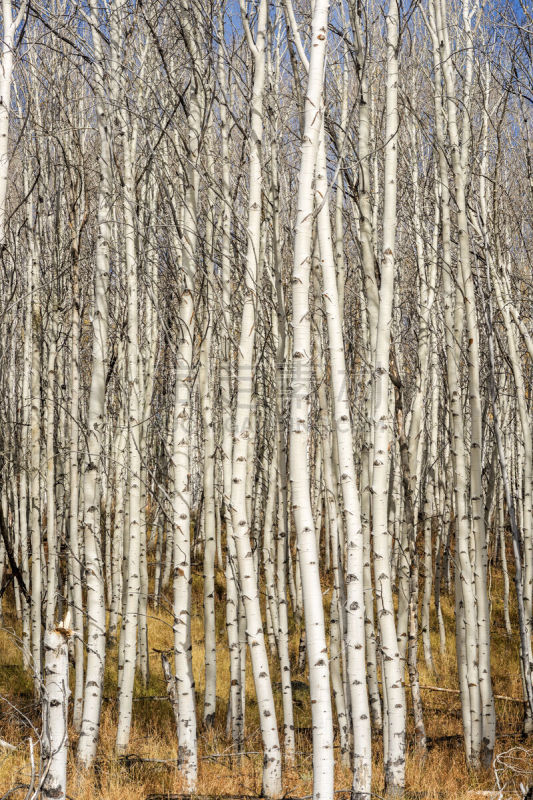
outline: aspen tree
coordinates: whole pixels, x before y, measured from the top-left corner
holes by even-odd
[[[479,688],[477,652],[477,629],[472,570],[469,551],[470,527],[466,504],[465,430],[460,379],[458,368],[460,364],[459,344],[462,340],[464,325],[464,311],[462,298],[452,281],[451,227],[449,178],[445,150],[444,121],[444,95],[441,84],[442,76],[442,55],[439,49],[442,24],[440,6],[437,2],[430,6],[428,26],[432,40],[435,66],[434,93],[437,144],[439,163],[442,239],[443,280],[450,424],[450,447],[452,455],[456,529],[456,545],[458,553],[458,568],[456,572],[456,645],[466,758],[474,766],[478,765],[481,742],[481,701]]]
[[[183,237],[180,243],[183,280],[178,319],[180,328],[175,377],[173,452],[174,473],[172,499],[173,507],[173,565],[174,657],[176,675],[180,677],[178,684],[179,725],[178,730],[178,765],[189,791],[195,791],[197,776],[197,750],[195,688],[192,666],[191,639],[191,554],[190,531],[190,440],[192,364],[194,335],[194,300],[193,296],[197,239],[197,207],[199,180],[198,165],[201,140],[201,120],[203,108],[203,95],[200,56],[195,39],[196,12],[188,4],[184,10],[184,33],[192,60],[193,82],[188,114],[186,148],[187,159],[183,177],[184,183]]]
[[[47,368],[46,411],[45,433],[47,511],[46,509],[48,562],[47,577],[47,596],[45,614],[45,629],[52,627],[54,621],[57,598],[56,594],[58,581],[57,570],[57,543],[56,520],[54,432],[54,411],[55,379],[57,347],[55,325],[55,311],[52,309],[52,329],[49,334]]]
[[[55,627],[47,629],[44,638],[45,679],[42,704],[43,710],[43,729],[42,742],[44,769],[45,775],[42,788],[42,797],[46,800],[65,800],[66,796],[68,741],[68,702],[70,693],[68,675],[68,640],[71,634],[69,627],[69,616]]]
[[[98,230],[94,272],[94,305],[92,317],[93,334],[91,376],[87,421],[87,451],[83,463],[83,516],[84,548],[87,594],[87,658],[82,720],[78,749],[78,762],[88,768],[94,760],[98,740],[104,675],[106,618],[100,534],[100,495],[98,474],[103,445],[105,394],[105,375],[108,333],[108,285],[109,263],[111,171],[111,156],[109,122],[105,104],[106,82],[105,77],[105,61],[99,29],[100,21],[97,3],[90,0],[90,19],[95,56],[97,111],[97,123],[100,149],[99,158]]]
[[[326,538],[331,540],[331,559],[333,575],[333,590],[331,598],[330,617],[331,626],[330,641],[330,663],[331,681],[337,714],[342,762],[350,767],[350,701],[349,692],[345,690],[342,672],[342,655],[345,648],[346,632],[346,587],[339,556],[341,545],[340,538],[343,534],[342,519],[339,526],[337,482],[334,472],[330,407],[325,374],[326,359],[322,344],[322,312],[320,278],[321,260],[317,252],[314,259],[315,329],[315,347],[316,381],[318,386],[321,457],[323,463],[325,519]],[[320,553],[319,542],[317,548]]]
[[[470,496],[474,542],[474,574],[478,633],[479,690],[482,705],[481,742],[473,741],[473,764],[480,757],[485,767],[491,763],[495,736],[495,712],[491,678],[490,655],[489,612],[486,575],[487,571],[486,539],[482,506],[481,461],[482,435],[481,419],[479,339],[474,289],[470,263],[469,227],[466,204],[466,162],[470,140],[470,122],[468,114],[473,55],[473,44],[470,26],[471,11],[467,0],[463,5],[463,15],[466,37],[465,109],[462,128],[462,140],[460,144],[456,114],[456,105],[447,19],[446,0],[441,0],[439,42],[447,104],[447,117],[457,210],[459,245],[460,274],[465,301],[465,316],[468,339],[468,369],[471,422],[470,469],[471,485]]]
[[[339,475],[342,493],[346,542],[346,636],[348,675],[354,746],[354,770],[352,790],[352,797],[357,798],[369,797],[371,789],[371,741],[370,718],[365,672],[365,636],[363,566],[363,538],[358,488],[353,455],[354,451],[348,394],[348,378],[345,361],[342,328],[342,314],[335,270],[335,263],[330,224],[324,135],[319,141],[316,184],[317,200],[319,208],[317,221],[323,284],[323,300],[327,322],[332,388],[335,437],[337,445]]]
[[[246,480],[251,468],[248,441],[252,433],[251,428],[253,362],[256,316],[256,298],[261,238],[261,150],[263,135],[263,98],[265,85],[267,20],[267,1],[259,0],[256,33],[254,38],[243,4],[241,14],[247,41],[254,63],[254,72],[251,105],[251,134],[249,138],[249,170],[247,244],[245,268],[245,293],[242,312],[238,355],[236,407],[233,448],[231,504],[232,528],[238,565],[238,576],[246,617],[246,637],[249,644],[264,752],[262,790],[267,797],[276,796],[281,790],[281,759],[275,709],[268,660],[264,638],[257,583],[257,574],[252,552],[250,534],[251,523],[246,502]]]
[[[68,579],[73,611],[72,616],[75,631],[74,644],[75,672],[75,682],[73,704],[73,724],[76,731],[80,732],[83,704],[84,652],[83,647],[83,617],[80,550],[79,543],[79,461],[80,371],[79,357],[80,339],[80,297],[79,266],[81,235],[88,216],[88,210],[84,196],[83,209],[79,212],[75,200],[75,187],[72,183],[72,197],[69,210],[70,223],[72,232],[70,245],[71,263],[71,291],[72,295],[70,340],[71,348],[70,387],[71,399],[69,411],[69,497],[68,538],[70,550],[68,565]]]
[[[320,582],[317,547],[311,503],[308,455],[309,396],[311,375],[311,345],[309,315],[309,297],[314,197],[313,186],[316,170],[320,134],[323,122],[323,76],[326,57],[329,3],[325,0],[317,0],[313,9],[307,90],[305,102],[302,152],[299,171],[292,282],[293,319],[293,347],[289,477],[291,485],[291,504],[296,529],[303,598],[312,709],[313,743],[313,797],[325,800],[333,796],[333,740],[332,715],[324,619],[321,592],[317,592]]]
[[[275,380],[276,384],[275,429],[277,440],[276,455],[278,504],[277,508],[276,563],[276,589],[278,605],[278,624],[277,641],[281,672],[284,738],[284,754],[287,762],[294,758],[295,742],[293,704],[289,650],[289,631],[287,589],[287,582],[289,547],[289,522],[285,417],[286,368],[288,343],[286,319],[286,299],[282,277],[283,268],[280,213],[280,177],[278,167],[279,154],[278,141],[280,120],[278,105],[274,103],[271,138],[271,167],[272,259],[274,291],[277,303],[272,312],[272,333],[275,350]],[[271,79],[274,83],[273,91],[277,94],[280,76],[280,50],[277,46]]]
[[[22,464],[29,462],[29,438],[28,434],[30,414],[30,407],[31,335],[31,293],[28,291],[24,311],[24,331],[22,381],[21,393],[22,405],[21,420],[22,424],[21,443],[21,458]],[[28,479],[23,467],[19,476],[19,521],[20,539],[21,571],[26,586],[30,586],[30,570],[28,540]],[[31,652],[31,630],[30,625],[31,603],[30,598],[24,598],[22,610],[22,643],[23,665],[27,670],[30,666]],[[28,274],[27,279],[28,290],[32,286]]]
[[[431,312],[435,296],[435,288],[437,264],[435,241],[438,230],[438,215],[434,229],[433,249],[430,258],[426,259],[422,230],[417,143],[417,138],[413,120],[409,120],[409,138],[412,149],[411,168],[413,191],[413,222],[416,250],[416,259],[419,284],[419,320],[418,369],[416,379],[416,390],[411,404],[408,443],[409,490],[413,504],[414,524],[412,533],[416,540],[416,522],[418,515],[418,503],[420,479],[420,458],[424,400],[427,391],[430,335],[429,329]],[[431,592],[431,529],[425,528],[429,541],[425,541],[423,609],[427,609]],[[423,612],[427,623],[422,625],[425,658],[428,668],[434,671],[429,635],[428,612]],[[416,622],[414,615],[418,613],[416,600],[410,597],[411,621]],[[416,542],[411,542],[410,569],[417,568],[413,565],[411,554],[416,558]],[[418,592],[414,574],[410,585]],[[411,636],[412,655],[416,655],[413,649],[415,645]],[[416,88],[413,86],[413,97]]]
[[[138,128],[137,117],[133,121],[121,110],[119,116],[123,147],[123,198],[125,265],[127,292],[127,330],[128,438],[129,476],[128,499],[129,503],[127,572],[124,592],[126,596],[121,637],[123,645],[123,656],[122,673],[119,685],[119,712],[116,741],[117,752],[126,752],[129,741],[137,649],[137,639],[141,582],[141,537],[143,533],[141,522],[141,433],[142,421],[140,417],[141,399],[139,368],[139,342],[137,258],[135,230],[135,161],[137,157]],[[140,58],[139,81],[142,82],[147,50],[146,46]]]
[[[222,354],[220,370],[220,383],[222,410],[222,455],[224,518],[226,530],[226,562],[225,566],[226,588],[226,625],[230,655],[230,705],[233,748],[238,752],[243,750],[244,736],[244,711],[242,703],[241,666],[245,653],[241,650],[239,638],[239,606],[236,553],[232,527],[231,502],[232,480],[232,438],[231,375],[232,364],[231,343],[232,326],[231,313],[231,274],[230,259],[231,237],[231,198],[228,107],[227,102],[228,85],[221,46],[219,53],[217,70],[221,93],[220,106],[220,124],[222,171],[221,278],[222,285],[221,298],[224,329],[222,336]],[[219,24],[219,39],[224,40],[223,17],[221,13]]]
[[[126,470],[123,461],[126,444],[127,427],[125,422],[122,408],[118,414],[118,429],[113,450],[115,454],[115,479],[114,483],[115,491],[115,509],[113,522],[112,543],[112,563],[111,568],[112,578],[111,601],[109,613],[108,636],[115,638],[118,626],[119,611],[122,607],[122,570],[124,515],[124,502],[126,478]]]
[[[29,516],[31,555],[31,653],[35,695],[39,696],[41,676],[41,657],[42,587],[43,579],[42,570],[43,562],[41,548],[40,479],[41,397],[40,377],[41,357],[38,337],[42,329],[42,315],[40,299],[39,260],[35,217],[38,217],[38,207],[34,210],[31,194],[28,192],[27,210],[28,228],[28,239],[27,274],[31,297],[31,324],[28,333],[31,342],[30,353],[31,360],[30,377],[30,458],[29,493]]]
[[[210,214],[206,223],[207,272],[205,290],[206,317],[200,355],[199,386],[203,431],[203,487],[204,497],[203,512],[204,558],[203,567],[204,593],[205,689],[203,719],[207,727],[212,727],[214,721],[216,708],[216,638],[215,593],[216,522],[215,517],[214,476],[215,443],[210,379],[213,322],[210,307],[210,288],[214,280],[213,265],[213,241],[215,232],[212,218]],[[215,201],[214,192],[209,188],[208,193],[209,208],[214,208]],[[208,169],[212,180],[214,176],[212,155],[208,154]]]
[[[376,277],[371,199],[371,97],[369,88],[368,65],[365,55],[365,47],[359,9],[350,3],[350,20],[354,34],[355,52],[358,76],[360,84],[359,111],[358,152],[359,191],[358,218],[364,288],[364,313],[366,321],[364,327],[369,364],[373,364],[375,355],[379,299]],[[365,421],[362,463],[361,500],[361,515],[364,543],[364,582],[367,677],[370,708],[373,724],[379,731],[382,727],[381,702],[377,680],[377,664],[371,560],[370,527],[372,472],[373,468],[372,383],[371,379],[367,385],[365,395]]]
[[[387,51],[386,117],[383,214],[383,235],[377,330],[373,379],[373,417],[374,429],[372,487],[372,519],[374,570],[377,611],[383,655],[383,677],[387,700],[387,708],[384,720],[384,736],[386,740],[385,778],[387,792],[400,795],[403,791],[405,779],[405,751],[406,713],[402,669],[397,642],[392,593],[387,522],[388,475],[390,434],[389,403],[389,365],[391,317],[394,286],[394,263],[396,224],[396,179],[399,117],[397,105],[398,79],[399,12],[396,0],[391,0],[386,16]]]
[[[6,230],[9,166],[9,131],[13,66],[15,51],[15,35],[26,13],[27,7],[27,0],[23,0],[19,5],[15,16],[13,16],[13,6],[11,0],[2,0],[2,37],[0,49],[0,155],[0,246],[4,246]]]
[[[150,426],[158,341],[157,308],[159,299],[156,248],[156,240],[153,221],[157,212],[158,188],[153,170],[148,166],[144,183],[144,214],[138,224],[146,229],[147,233],[142,254],[145,268],[145,284],[144,303],[141,295],[140,307],[145,306],[144,336],[140,335],[141,353],[139,361],[140,423],[140,437],[139,448],[141,460],[140,487],[140,535],[141,539],[140,566],[139,623],[139,660],[142,680],[146,688],[149,683],[148,603],[149,579],[147,531],[148,527],[147,515],[148,497],[151,499],[148,462]]]

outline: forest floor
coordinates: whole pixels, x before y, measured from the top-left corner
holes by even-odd
[[[117,665],[117,646],[109,646],[106,665],[105,692],[98,757],[96,767],[85,774],[77,768],[75,761],[77,735],[71,730],[67,793],[72,800],[143,800],[154,793],[181,792],[180,780],[176,770],[177,741],[173,715],[166,694],[158,651],[172,647],[172,620],[169,605],[149,613],[150,677],[148,688],[136,682],[133,723],[128,758],[118,758],[114,752],[117,717],[116,687]],[[207,730],[199,723],[199,771],[198,794],[215,796],[257,795],[261,788],[261,748],[253,683],[249,662],[247,667],[246,704],[246,754],[239,763],[231,756],[231,743],[226,734],[226,705],[229,685],[229,658],[224,619],[224,574],[217,573],[217,712],[214,728]],[[459,694],[422,690],[429,751],[424,759],[415,753],[412,717],[409,721],[407,775],[407,790],[413,798],[487,798],[482,792],[496,789],[493,770],[473,773],[465,767]],[[34,702],[31,676],[23,671],[17,638],[20,628],[4,597],[4,625],[0,632],[0,737],[18,747],[13,751],[0,747],[0,798],[17,785],[28,784],[30,775],[29,736],[36,742],[40,724],[39,706]],[[518,656],[518,636],[507,637],[504,626],[501,572],[495,569],[490,578],[493,680],[495,693],[520,699],[522,695]],[[295,765],[284,769],[283,790],[285,796],[304,798],[312,792],[312,765],[310,727],[310,707],[306,675],[293,673],[297,756]],[[457,689],[454,637],[453,598],[444,595],[442,604],[447,634],[446,654],[440,655],[435,624],[432,640],[437,675],[426,670],[420,651],[421,685]],[[497,754],[519,745],[533,751],[533,739],[521,739],[522,704],[497,699]],[[193,663],[200,721],[203,695],[203,632],[201,575],[196,575],[193,582]],[[379,798],[384,790],[380,736],[374,736],[373,790]],[[348,789],[352,781],[349,772],[336,761],[335,789]],[[291,634],[291,650],[296,664],[299,636],[297,629]],[[278,720],[282,720],[279,684],[276,693]],[[22,787],[9,797],[25,798]],[[273,682],[280,681],[276,665],[273,670]],[[520,786],[515,776],[508,788]],[[511,606],[513,630],[518,628]]]

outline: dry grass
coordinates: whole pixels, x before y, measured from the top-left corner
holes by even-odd
[[[181,791],[180,780],[175,766],[177,746],[174,724],[170,706],[166,701],[143,699],[136,702],[129,752],[142,758],[160,760],[152,763],[120,760],[114,753],[117,707],[113,698],[116,693],[116,646],[109,648],[106,667],[104,703],[97,766],[87,773],[80,771],[75,764],[76,734],[71,731],[68,794],[76,800],[140,800],[149,794]],[[226,643],[223,601],[223,577],[221,573],[217,578],[217,633],[219,641],[217,652],[217,714],[214,728],[208,731],[199,726],[199,793],[218,796],[226,794],[259,794],[261,786],[261,761],[257,714],[251,671],[248,664],[246,694],[246,749],[252,753],[239,762],[231,757],[231,745],[225,734],[226,701],[229,681],[229,655]],[[494,789],[494,778],[490,772],[469,773],[465,766],[461,733],[459,696],[424,690],[423,694],[426,724],[430,747],[425,760],[415,753],[411,720],[408,741],[407,789],[412,792],[424,792],[428,798],[473,798],[472,790]],[[36,740],[40,723],[38,707],[34,704],[30,676],[23,671],[15,635],[19,625],[7,608],[4,627],[0,635],[0,736],[18,746],[15,752],[0,750],[0,795],[17,784],[27,784],[30,774],[28,736]],[[510,639],[505,635],[500,573],[496,571],[491,578],[494,692],[520,698],[521,694],[517,637]],[[297,760],[295,766],[285,768],[283,790],[286,795],[304,797],[312,792],[312,769],[309,698],[306,690],[296,689],[295,694],[295,713]],[[453,688],[457,686],[454,646],[454,615],[452,601],[445,596],[443,603],[448,638],[446,654],[440,656],[436,631],[432,636],[437,676],[428,674],[421,655],[421,683]],[[193,666],[197,688],[199,718],[203,694],[203,626],[201,600],[201,578],[196,576],[193,585]],[[522,706],[497,700],[498,732],[497,752],[506,749],[520,740]],[[165,649],[172,645],[171,617],[167,608],[151,614],[149,624],[150,648]],[[136,697],[165,695],[158,653],[150,652],[151,677],[147,688],[136,684]],[[384,788],[380,739],[374,739],[374,766],[373,789],[378,797]],[[350,787],[350,773],[336,764],[336,789]],[[291,646],[294,657],[298,646],[298,631],[292,631]],[[281,720],[281,699],[277,691],[278,714]],[[273,667],[273,680],[278,682],[277,666]],[[25,794],[22,790],[11,796],[21,798]],[[226,754],[223,758],[213,758],[212,754]]]

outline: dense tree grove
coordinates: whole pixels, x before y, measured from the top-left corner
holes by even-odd
[[[173,605],[173,652],[163,659],[176,717],[179,770],[190,793],[198,786],[198,729],[213,726],[217,709],[216,615],[223,605],[231,672],[224,705],[235,753],[243,750],[246,732],[244,685],[248,649],[259,714],[265,797],[281,795],[284,766],[295,757],[292,679],[307,668],[312,725],[314,799],[333,800],[335,735],[339,737],[341,761],[353,768],[352,800],[370,798],[373,743],[382,736],[386,792],[399,798],[405,787],[407,715],[413,713],[417,749],[427,748],[418,658],[433,671],[436,628],[442,652],[449,645],[440,603],[445,592],[455,597],[455,644],[466,762],[474,770],[492,763],[496,740],[496,716],[491,667],[490,563],[502,563],[507,629],[520,653],[525,732],[533,732],[533,458],[531,385],[533,365],[533,15],[527,3],[469,0],[363,0],[241,0],[239,5],[221,0],[48,0],[2,0],[0,95],[0,602],[15,608],[23,662],[43,703],[44,797],[65,797],[67,720],[79,735],[74,744],[78,765],[89,769],[97,756],[108,643],[118,641],[116,752],[129,750],[135,677],[149,683],[149,615],[164,599]],[[205,689],[197,694],[192,670],[191,593],[197,575],[203,588]],[[301,639],[298,664],[288,645],[295,630]]]

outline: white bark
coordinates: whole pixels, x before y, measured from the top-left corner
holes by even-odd
[[[241,670],[241,658],[244,662],[245,652],[241,650],[239,638],[239,602],[237,582],[237,565],[231,512],[232,470],[232,419],[231,396],[231,335],[232,331],[230,282],[231,278],[230,258],[231,238],[231,201],[228,109],[226,97],[228,89],[222,49],[220,50],[218,65],[218,77],[222,92],[220,107],[222,172],[222,223],[221,246],[222,315],[224,324],[220,378],[222,413],[222,455],[224,514],[227,548],[225,569],[226,583],[226,624],[230,657],[230,710],[233,747],[238,752],[244,750],[244,715],[242,703]],[[219,25],[220,41],[224,38],[222,18]]]
[[[387,71],[383,227],[383,252],[381,262],[381,279],[374,370],[374,446],[372,484],[372,519],[374,566],[377,608],[383,656],[383,677],[387,699],[387,712],[384,719],[384,732],[387,742],[387,753],[385,761],[385,781],[387,790],[392,794],[402,794],[405,782],[405,753],[406,713],[402,663],[398,649],[392,591],[387,522],[388,480],[390,433],[389,396],[389,365],[391,320],[394,289],[394,263],[396,224],[396,179],[399,117],[397,105],[398,81],[398,59],[397,55],[399,31],[398,7],[395,0],[391,0],[387,14]]]
[[[360,503],[353,455],[354,451],[348,390],[348,373],[346,369],[342,328],[342,314],[335,270],[335,262],[331,232],[327,180],[325,143],[323,134],[319,142],[316,184],[318,211],[318,234],[322,272],[324,309],[327,320],[333,403],[334,428],[337,445],[339,475],[342,493],[346,542],[346,642],[354,748],[354,768],[352,790],[352,798],[369,798],[371,789],[371,740],[370,717],[366,680],[363,563],[363,532],[361,522]]]
[[[466,69],[463,104],[465,108],[462,129],[462,140],[460,144],[456,111],[457,106],[447,20],[446,0],[441,0],[439,35],[440,51],[447,103],[447,116],[457,211],[460,271],[465,305],[465,316],[468,339],[468,378],[471,424],[470,461],[470,494],[471,516],[474,539],[474,589],[477,603],[476,608],[478,640],[477,664],[481,709],[481,729],[479,742],[476,735],[472,742],[472,761],[475,766],[480,757],[485,767],[491,765],[495,738],[495,712],[492,688],[490,654],[489,608],[487,586],[487,548],[484,524],[481,457],[482,447],[482,433],[480,381],[479,335],[474,287],[470,263],[469,227],[467,213],[466,188],[467,177],[466,162],[471,141],[469,111],[471,79],[473,68],[473,44],[470,28],[470,11],[468,1],[463,4],[463,17],[466,35]]]
[[[194,337],[194,301],[193,296],[197,239],[197,205],[199,178],[197,165],[200,148],[202,101],[197,49],[193,39],[193,12],[187,6],[184,19],[188,45],[193,57],[194,81],[189,105],[187,151],[187,164],[184,175],[183,237],[180,243],[183,274],[183,281],[179,312],[179,325],[180,329],[175,378],[173,446],[174,477],[172,494],[173,514],[173,565],[174,658],[178,687],[179,725],[178,734],[178,766],[183,776],[188,791],[195,792],[198,772],[196,721],[195,686],[192,668],[191,637],[191,521],[190,517],[191,471],[190,459],[192,362]]]
[[[215,564],[216,546],[215,501],[214,491],[215,445],[211,399],[210,373],[212,333],[213,328],[209,303],[210,294],[209,287],[213,279],[212,259],[209,255],[209,264],[206,287],[206,320],[200,356],[200,364],[199,387],[204,439],[203,468],[203,487],[204,493],[203,508],[204,556],[203,565],[204,599],[205,689],[203,719],[207,727],[211,727],[214,723],[216,708],[216,628],[215,605]],[[207,247],[211,246],[210,235]],[[210,201],[214,203],[213,196]]]
[[[41,635],[43,567],[41,532],[41,519],[40,500],[42,496],[40,489],[40,434],[41,412],[40,371],[41,365],[39,337],[42,331],[42,320],[40,302],[40,289],[39,262],[36,239],[33,204],[30,196],[28,202],[28,233],[29,243],[28,270],[28,283],[31,293],[31,326],[28,334],[31,338],[30,423],[30,449],[29,514],[31,553],[31,652],[35,694],[39,697],[41,677]]]
[[[72,632],[68,629],[69,621],[68,617],[56,627],[46,631],[44,639],[44,650],[45,672],[42,706],[43,717],[42,750],[44,779],[42,787],[42,799],[47,800],[65,800],[66,794],[68,739],[68,700],[70,695],[68,673],[68,640]]]
[[[246,633],[249,644],[264,752],[262,791],[268,797],[275,796],[281,792],[281,758],[274,702],[261,616],[257,577],[250,537],[251,521],[247,513],[246,492],[246,481],[250,470],[248,441],[250,436],[253,374],[252,370],[255,334],[257,281],[261,238],[261,146],[263,134],[263,99],[265,79],[265,57],[267,18],[267,1],[260,0],[255,41],[252,36],[244,7],[241,8],[243,23],[254,60],[254,75],[251,106],[251,133],[249,141],[249,186],[245,291],[242,313],[238,360],[237,391],[233,452],[231,503],[232,525],[237,558],[239,579],[246,615]]]
[[[0,51],[1,60],[0,67],[0,247],[3,247],[6,233],[6,225],[9,167],[9,128],[15,35],[26,12],[27,6],[27,0],[23,0],[19,5],[17,15],[13,17],[13,9],[11,0],[2,0],[2,33]]]
[[[126,583],[124,587],[126,598],[121,639],[123,638],[123,659],[119,696],[119,711],[116,740],[117,752],[125,752],[128,748],[132,714],[132,704],[137,652],[137,636],[139,612],[139,598],[141,587],[141,536],[144,532],[141,525],[141,420],[140,415],[141,399],[139,369],[139,341],[138,296],[135,213],[135,175],[134,168],[138,130],[136,122],[130,127],[130,120],[122,113],[121,123],[124,153],[124,195],[123,202],[124,224],[125,260],[127,295],[127,370],[128,392],[129,508],[128,538],[129,542]]]
[[[296,528],[305,620],[306,641],[312,708],[313,750],[313,800],[330,800],[333,796],[333,729],[323,605],[322,600],[318,555],[311,501],[310,476],[308,462],[309,434],[309,399],[312,363],[309,311],[309,300],[314,198],[313,185],[316,169],[320,133],[323,122],[322,94],[327,42],[329,4],[327,0],[316,0],[313,12],[301,162],[299,171],[292,282],[293,316],[293,346],[290,455],[291,506]]]
[[[56,507],[55,484],[54,407],[56,360],[57,349],[55,325],[52,321],[52,329],[49,336],[48,349],[46,407],[45,423],[46,437],[46,487],[47,505],[46,509],[47,531],[48,564],[47,573],[47,588],[45,618],[45,628],[50,628],[53,624],[57,598],[57,556]]]

